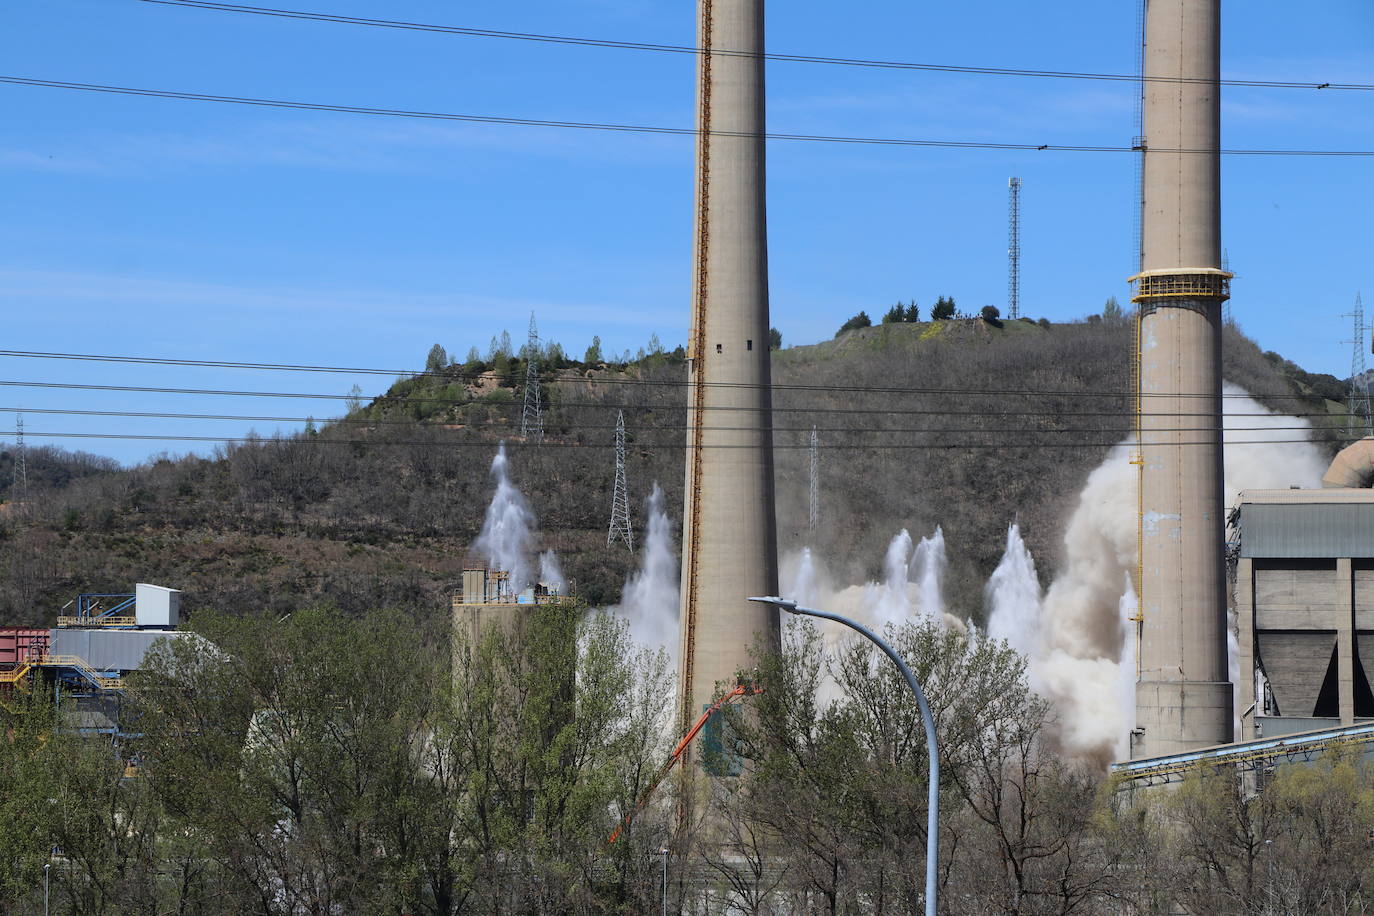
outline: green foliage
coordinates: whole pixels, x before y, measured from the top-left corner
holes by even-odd
[[[432,373],[441,371],[447,367],[449,361],[447,352],[441,344],[435,343],[428,352],[425,365],[425,370]]]
[[[946,297],[942,295],[938,297],[936,304],[932,307],[931,316],[933,320],[948,320],[954,318],[956,311],[956,307],[955,300],[951,297]]]
[[[1125,314],[1116,297],[1111,295],[1106,301],[1102,313],[1103,320],[1110,322],[1120,322],[1125,320]]]
[[[911,302],[905,305],[899,301],[885,313],[882,320],[882,324],[899,323],[914,323],[919,321],[919,308],[913,299]]]
[[[859,313],[845,322],[836,333],[836,338],[847,331],[863,328],[870,327],[872,324],[871,320],[864,310]]]
[[[779,329],[775,327],[770,327],[769,334],[769,349],[774,351],[782,349],[782,335]]]
[[[980,315],[983,320],[990,323],[996,323],[1000,327],[1000,311],[996,306],[990,305],[986,305],[980,310]]]
[[[583,357],[583,363],[589,367],[594,367],[600,365],[604,360],[602,352],[602,344],[599,336],[594,336]]]
[[[32,692],[15,691],[5,697],[0,709],[0,910],[32,897],[32,891],[41,880],[43,864],[49,861],[49,852],[55,840],[53,802],[57,789],[55,767],[60,759],[60,751],[50,739],[53,725],[53,695],[49,692],[37,690]]]

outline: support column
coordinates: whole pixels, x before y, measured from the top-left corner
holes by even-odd
[[[1237,630],[1237,660],[1238,680],[1234,683],[1235,703],[1235,718],[1240,724],[1241,732],[1234,737],[1236,741],[1255,739],[1254,716],[1262,714],[1262,698],[1255,690],[1256,677],[1255,660],[1255,619],[1253,573],[1253,560],[1241,557],[1237,562],[1234,596]]]
[[[1354,638],[1354,586],[1351,558],[1336,558],[1336,593],[1339,605],[1335,609],[1335,620],[1337,631],[1337,672],[1340,721],[1342,725],[1354,725],[1354,667],[1355,661]]]

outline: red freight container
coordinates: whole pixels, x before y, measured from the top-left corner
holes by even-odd
[[[47,628],[0,627],[0,669],[12,668],[25,660],[30,654],[37,655],[47,651],[50,632]]]

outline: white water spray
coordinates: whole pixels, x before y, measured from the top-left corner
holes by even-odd
[[[938,525],[931,537],[922,538],[916,548],[913,563],[915,580],[918,586],[918,607],[923,616],[944,625],[943,581],[948,564],[943,531]]]
[[[539,582],[557,594],[563,595],[567,594],[567,583],[555,551],[549,549],[540,554],[539,559],[540,568],[539,577]]]
[[[648,520],[641,548],[639,568],[626,580],[618,610],[629,622],[632,636],[639,642],[651,648],[664,647],[674,659],[678,655],[679,573],[678,561],[673,547],[672,528],[665,507],[664,495],[656,481],[652,487],[647,506]]]
[[[992,638],[1006,641],[1012,648],[1034,660],[1042,651],[1041,628],[1042,592],[1034,560],[1024,542],[1018,524],[1013,523],[1008,529],[1006,548],[1003,557],[985,587],[985,601],[987,609],[987,634]]]
[[[487,509],[482,529],[473,548],[485,558],[490,569],[509,571],[511,592],[520,592],[531,584],[529,557],[534,539],[535,518],[524,497],[510,479],[507,455],[503,442],[491,464],[491,473],[496,481],[496,490]]]
[[[816,607],[820,597],[820,587],[816,562],[810,547],[806,547],[796,557],[795,561],[790,557],[784,559],[782,565],[782,579],[786,583],[783,595],[805,606]]]

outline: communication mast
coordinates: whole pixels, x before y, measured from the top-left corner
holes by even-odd
[[[1352,346],[1352,360],[1347,403],[1347,435],[1353,439],[1374,435],[1374,417],[1371,410],[1371,400],[1369,380],[1366,375],[1365,335],[1366,329],[1361,296],[1357,293],[1353,312],[1342,315],[1353,319],[1353,336],[1349,342]]]
[[[521,429],[521,435],[527,441],[542,442],[543,434],[542,405],[538,374],[539,339],[534,313],[532,313],[529,328],[529,335],[525,353],[526,363],[526,378]]]
[[[817,428],[813,425],[810,440],[810,491],[809,514],[809,529],[813,537],[818,530],[820,514],[819,463],[819,448]]]
[[[623,411],[618,411],[615,439],[616,464],[611,514],[608,531],[607,546],[611,546],[617,538],[622,539],[632,554],[634,547],[626,478],[625,455],[625,427]]]
[[[1009,180],[1009,231],[1008,254],[1008,319],[1013,320],[1020,318],[1020,272],[1019,268],[1020,256],[1020,198],[1021,178],[1012,176]]]

